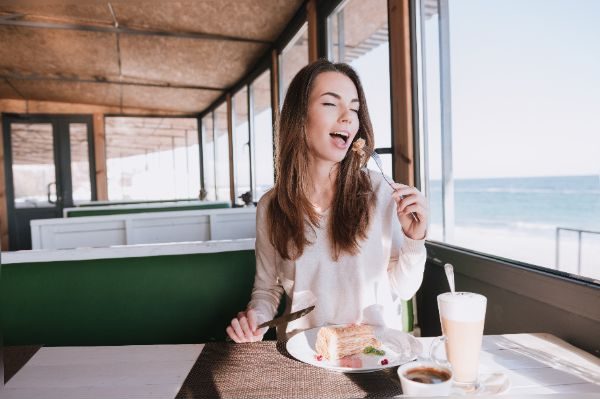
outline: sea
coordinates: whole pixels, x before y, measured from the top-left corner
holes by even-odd
[[[555,233],[557,227],[571,228],[595,231],[600,235],[600,175],[582,176],[534,177],[473,179],[458,179],[454,180],[455,225],[525,231],[541,234]],[[432,180],[429,187],[429,198],[432,224],[442,225],[442,188],[440,180]]]
[[[585,176],[535,177],[472,179],[457,179],[454,183],[454,230],[444,238],[442,224],[442,202],[441,181],[431,181],[428,196],[430,202],[431,220],[429,239],[447,242],[467,249],[550,268],[600,281],[600,175]],[[558,237],[557,228],[582,230],[581,235],[578,231],[560,230]]]

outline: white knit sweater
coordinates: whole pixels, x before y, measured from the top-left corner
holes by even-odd
[[[256,227],[256,274],[251,300],[248,307],[256,310],[259,322],[270,320],[275,316],[281,296],[285,291],[287,304],[286,313],[293,312],[314,304],[316,308],[306,316],[287,324],[286,328],[278,330],[278,336],[283,337],[283,330],[289,336],[306,329],[331,324],[361,323],[385,326],[401,330],[403,325],[398,299],[410,299],[421,285],[426,255],[424,240],[412,240],[404,235],[396,214],[396,205],[391,195],[392,191],[379,173],[368,171],[377,197],[376,205],[368,228],[367,239],[361,242],[360,252],[353,256],[342,254],[337,261],[332,260],[327,229],[329,211],[322,212],[320,227],[308,238],[313,244],[305,247],[303,255],[294,261],[283,260],[269,241],[267,214],[268,195],[263,197],[258,204]]]

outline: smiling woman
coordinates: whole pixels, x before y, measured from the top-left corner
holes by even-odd
[[[304,67],[293,79],[288,89],[277,129],[277,178],[274,188],[262,197],[257,207],[256,276],[251,300],[246,311],[240,312],[227,328],[227,333],[236,342],[260,341],[267,330],[256,327],[262,322],[273,318],[282,295],[286,295],[287,313],[315,304],[315,310],[306,316],[290,322],[277,332],[280,338],[322,325],[359,323],[403,329],[397,300],[410,298],[420,286],[426,256],[424,242],[428,216],[423,195],[414,188],[398,185],[389,188],[380,174],[366,170],[367,155],[374,147],[374,136],[361,82],[355,71],[347,64],[335,64],[325,60],[319,60]],[[348,151],[357,142],[363,151]],[[414,211],[419,215],[418,221],[409,216]]]

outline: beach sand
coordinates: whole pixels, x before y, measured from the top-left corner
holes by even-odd
[[[506,258],[566,272],[594,279],[600,281],[600,235],[583,234],[581,245],[581,265],[578,271],[578,245],[577,234],[572,232],[561,232],[560,239],[560,256],[557,268],[556,261],[556,241],[554,232],[546,230],[507,230],[496,228],[491,228],[456,226],[454,230],[454,237],[448,240],[448,244]],[[442,242],[442,225],[431,225],[428,239]]]

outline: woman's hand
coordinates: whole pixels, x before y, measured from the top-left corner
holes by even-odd
[[[244,312],[239,312],[236,318],[232,319],[231,324],[226,329],[228,336],[237,343],[261,341],[268,328],[257,329],[256,310],[251,309]]]
[[[397,205],[397,215],[405,235],[410,238],[417,240],[424,239],[426,235],[429,212],[425,196],[416,188],[396,183],[393,184],[395,191],[392,195]],[[416,218],[413,217],[412,213],[416,214]]]

